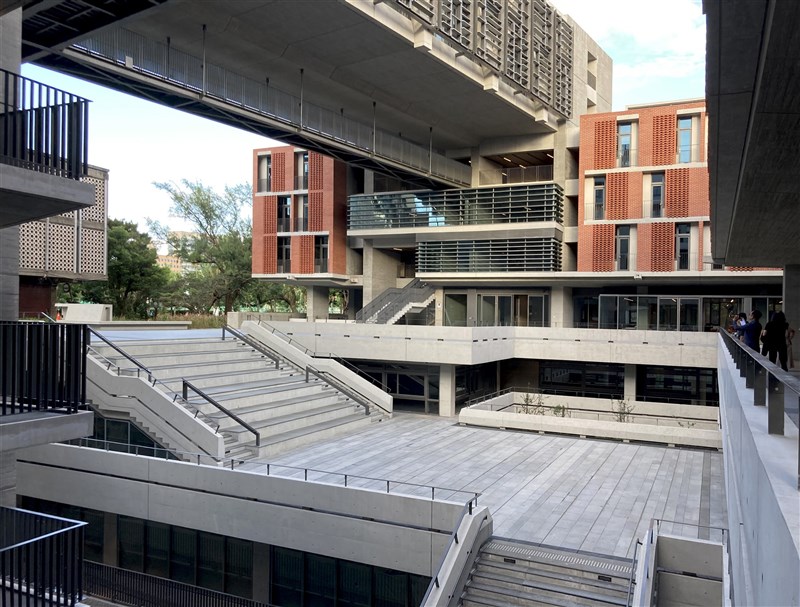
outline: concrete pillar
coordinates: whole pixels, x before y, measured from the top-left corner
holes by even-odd
[[[308,321],[313,321],[317,319],[327,319],[329,315],[329,287],[324,287],[310,286],[306,288],[306,313]]]
[[[19,316],[19,232],[17,226],[0,230],[0,320],[17,320]],[[21,57],[21,23],[22,9],[17,9],[0,17],[0,67],[15,73],[20,73]]]
[[[567,287],[552,287],[550,297],[550,326],[555,328],[572,327],[572,289]]]
[[[269,599],[270,581],[270,545],[254,542],[253,547],[253,569],[252,573],[253,585],[253,594],[252,599],[257,602],[268,604]]]
[[[375,248],[371,242],[365,240],[363,252],[363,305],[367,304],[388,288],[394,288],[397,284],[397,269],[398,259],[389,252],[384,250]]]
[[[0,451],[0,506],[9,507],[16,507],[16,451]]]
[[[118,534],[117,527],[118,518],[117,514],[105,512],[104,515],[104,524],[103,563],[110,566],[118,567],[118,551],[117,538]]]
[[[455,396],[456,398],[456,380],[455,365],[447,364],[440,365],[439,390],[439,415],[445,417],[454,417],[456,413]]]
[[[435,297],[434,306],[435,315],[434,322],[435,326],[444,326],[444,289],[440,288],[436,288],[434,296]]]
[[[636,399],[636,392],[637,366],[634,364],[624,364],[624,393],[623,397],[632,404]]]
[[[783,310],[791,327],[795,329],[795,337],[792,349],[795,370],[800,368],[800,265],[788,265],[784,267],[783,290]]]

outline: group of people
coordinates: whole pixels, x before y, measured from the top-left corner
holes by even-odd
[[[748,317],[744,312],[740,312],[734,322],[733,330],[735,335],[749,347],[768,357],[771,363],[778,361],[783,371],[794,367],[792,348],[792,342],[795,332],[787,322],[785,314],[781,311],[774,312],[766,325],[762,327],[760,320],[763,314],[757,309],[753,309]]]

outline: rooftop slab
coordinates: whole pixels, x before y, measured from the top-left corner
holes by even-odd
[[[565,548],[631,558],[636,540],[644,536],[653,518],[677,522],[669,532],[718,540],[718,535],[695,526],[727,527],[727,519],[722,457],[717,451],[674,448],[459,426],[455,419],[396,412],[394,418],[355,433],[301,447],[273,459],[273,463],[482,493],[478,503],[488,507],[494,519],[494,535]]]

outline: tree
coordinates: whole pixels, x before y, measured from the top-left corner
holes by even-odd
[[[158,301],[169,279],[170,270],[157,266],[157,253],[149,235],[139,232],[135,223],[111,219],[108,223],[108,280],[104,282],[87,282],[81,284],[80,291],[84,300],[95,303],[112,303],[116,316],[130,318],[147,318],[148,307],[158,307]]]
[[[251,245],[252,239],[249,215],[243,212],[251,205],[251,187],[245,184],[226,188],[222,196],[200,182],[193,182],[183,179],[181,185],[163,182],[153,184],[159,189],[169,194],[172,200],[171,214],[188,221],[196,237],[177,236],[170,233],[167,227],[150,221],[149,228],[170,245],[177,255],[186,261],[201,267],[202,274],[197,278],[204,278],[206,292],[211,294],[212,305],[222,305],[225,311],[231,311],[245,289],[252,283],[251,270]]]

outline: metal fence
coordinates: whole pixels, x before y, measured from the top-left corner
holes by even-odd
[[[7,322],[0,322],[0,415],[9,415],[35,411],[54,410],[73,414],[86,402],[86,361],[89,339],[87,326],[79,324],[59,324],[32,322]]]
[[[83,567],[85,580],[84,590],[89,595],[108,600],[124,605],[141,607],[273,607],[268,603],[264,603],[237,596],[134,571],[114,567],[86,560]]]
[[[77,180],[88,173],[88,100],[5,70],[0,69],[0,163],[7,164]]]
[[[85,523],[19,509],[0,507],[0,569],[3,587],[0,597],[0,607],[23,605],[50,606],[76,605],[82,596],[83,529]]]

